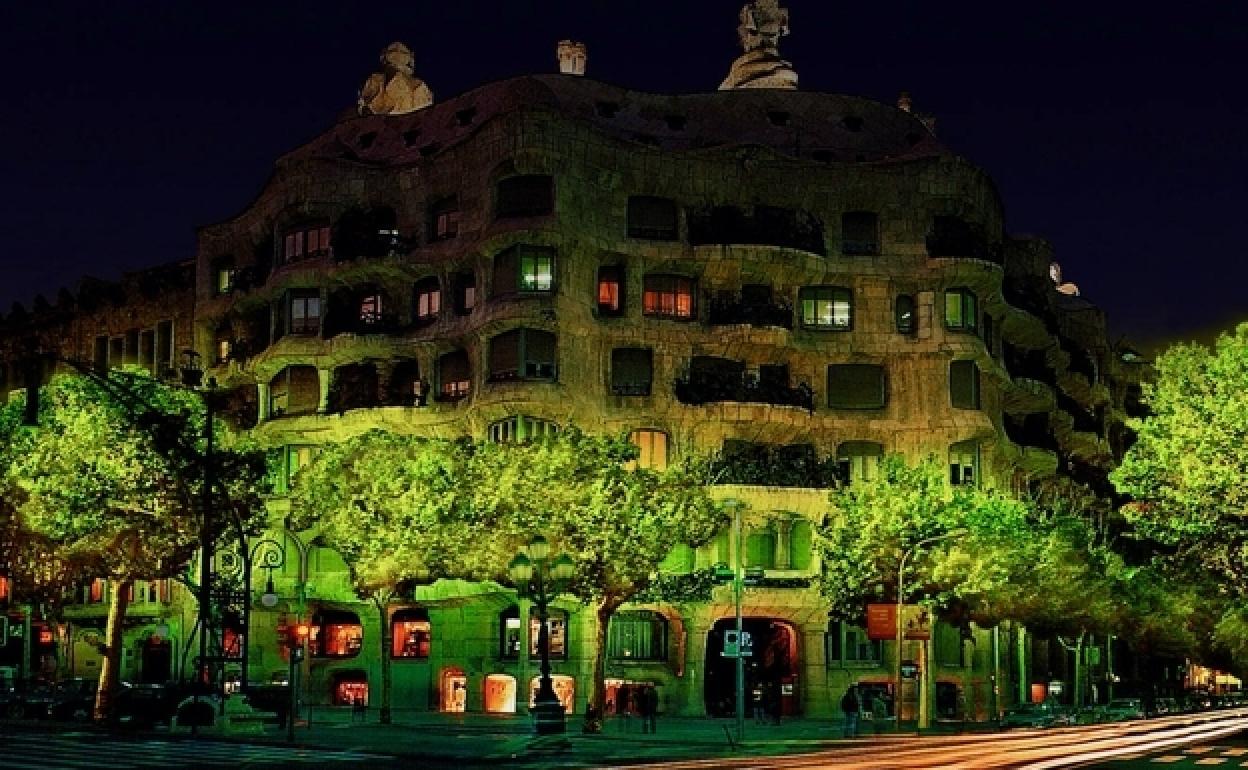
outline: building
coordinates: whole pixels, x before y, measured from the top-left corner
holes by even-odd
[[[784,712],[827,716],[850,681],[890,688],[896,646],[829,618],[813,587],[812,523],[824,514],[831,474],[870,478],[884,453],[946,458],[951,484],[987,484],[1023,492],[1037,481],[1063,474],[1099,486],[1128,439],[1122,426],[1132,377],[1106,336],[1103,315],[1061,277],[1047,242],[1006,233],[1001,199],[987,173],[945,148],[905,94],[895,106],[844,95],[797,91],[797,76],[775,50],[788,25],[773,2],[743,8],[742,55],[717,93],[651,95],[587,79],[584,46],[560,43],[561,73],[505,79],[438,103],[411,71],[410,51],[391,45],[382,58],[388,84],[315,139],[280,158],[260,194],[232,219],[200,228],[191,297],[172,304],[123,292],[105,308],[59,306],[5,321],[10,389],[17,387],[18,341],[35,329],[96,364],[140,363],[160,373],[183,345],[197,351],[264,445],[280,450],[287,479],[323,445],[376,427],[428,436],[524,440],[572,423],[593,431],[629,433],[649,465],[687,451],[724,452],[727,483],[715,492],[750,504],[744,562],[764,575],[746,594],[745,613],[755,646],[750,683],[777,693]],[[299,616],[313,621],[306,684],[309,702],[346,704],[365,697],[380,675],[379,622],[392,625],[395,708],[508,712],[522,709],[536,673],[536,621],[511,592],[450,580],[427,587],[383,618],[353,596],[343,561],[313,538],[274,526],[284,562],[267,572],[282,600],[252,609],[252,680],[286,670],[282,639]],[[667,713],[724,714],[733,708],[731,661],[720,655],[733,606],[727,587],[695,606],[637,606],[620,611],[609,632],[611,701],[632,682],[660,682]],[[1006,703],[1032,696],[1034,649],[1022,628],[962,631],[938,623],[933,642],[938,714],[987,715],[995,676]],[[586,706],[592,612],[562,603],[551,630],[557,689],[576,714]],[[737,559],[727,534],[695,552],[673,553],[670,570],[700,569]],[[284,500],[273,500],[274,523],[282,521]]]

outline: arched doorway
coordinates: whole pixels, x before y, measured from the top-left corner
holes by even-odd
[[[484,710],[489,713],[503,713],[514,714],[516,710],[517,683],[515,677],[505,674],[490,674],[485,677],[484,686]]]
[[[439,695],[440,711],[451,713],[462,713],[466,711],[467,678],[463,670],[457,667],[451,667],[443,670],[440,681]]]
[[[752,655],[745,657],[745,674],[746,710],[751,712],[751,700],[759,699],[768,713],[790,715],[798,714],[797,691],[797,674],[799,667],[796,632],[788,622],[774,618],[743,618],[743,629],[752,640]],[[730,716],[736,713],[735,658],[723,656],[725,631],[735,630],[735,618],[725,618],[716,622],[708,634],[705,665],[704,696],[707,713],[712,716]]]

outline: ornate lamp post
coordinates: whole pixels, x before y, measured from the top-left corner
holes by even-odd
[[[574,561],[564,553],[551,560],[549,543],[542,535],[536,535],[512,561],[508,569],[509,575],[519,594],[532,600],[536,606],[540,622],[538,644],[541,663],[541,676],[534,706],[535,726],[537,734],[554,734],[566,732],[566,723],[564,707],[553,689],[550,666],[548,620],[548,608],[551,601],[564,591],[575,573]]]

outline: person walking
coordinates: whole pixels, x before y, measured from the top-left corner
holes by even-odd
[[[844,715],[843,730],[843,736],[847,738],[856,737],[857,732],[860,706],[856,685],[850,684],[841,700],[841,709]]]

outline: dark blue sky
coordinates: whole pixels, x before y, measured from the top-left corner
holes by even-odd
[[[417,51],[418,73],[441,99],[513,74],[553,71],[555,41],[569,37],[589,43],[589,76],[633,88],[661,92],[713,90],[738,52],[735,30],[741,0],[678,2],[459,0],[451,3],[173,2],[29,0],[0,6],[3,179],[0,309],[74,283],[85,273],[114,278],[122,271],[194,255],[194,227],[233,215],[254,197],[277,156],[321,132],[348,106],[385,43],[403,39]],[[948,2],[841,3],[830,0],[788,0],[793,32],[781,48],[800,74],[802,89],[851,93],[893,102],[899,89],[912,91],[917,109],[936,114],[940,138],[993,175],[1005,200],[1010,231],[1042,234],[1054,243],[1067,276],[1110,314],[1111,328],[1141,341],[1190,336],[1248,319],[1243,223],[1248,220],[1248,98],[1242,83],[1248,64],[1248,3],[1197,1],[1170,5],[1118,2]]]

